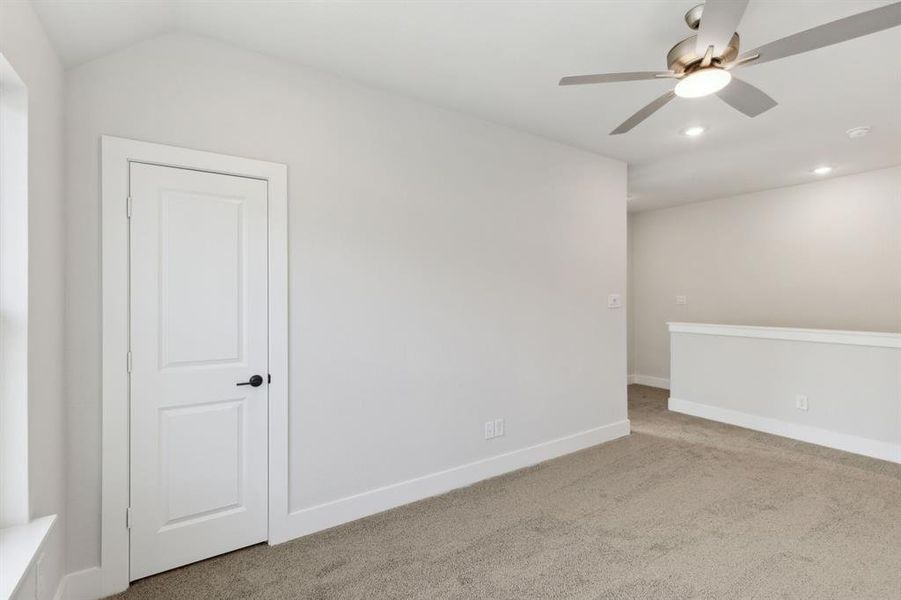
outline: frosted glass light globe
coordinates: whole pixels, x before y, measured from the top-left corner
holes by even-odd
[[[720,68],[711,67],[696,71],[688,75],[677,83],[674,90],[677,95],[684,98],[694,98],[706,96],[718,92],[730,83],[732,77],[729,72]]]

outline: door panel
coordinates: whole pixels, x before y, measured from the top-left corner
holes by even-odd
[[[131,533],[131,580],[266,540],[267,528],[268,337],[267,296],[267,184],[261,180],[135,163],[130,168],[132,215],[130,220],[131,374]],[[258,373],[265,381],[260,387],[236,386]]]
[[[164,528],[194,518],[205,517],[242,506],[243,454],[244,437],[243,400],[231,400],[194,406],[167,408],[160,411],[161,494],[166,503],[162,521]],[[196,438],[203,439],[203,445],[193,445]],[[182,448],[193,448],[190,454],[181,452]]]
[[[161,329],[161,366],[165,368],[205,363],[241,362],[244,356],[243,335],[245,325],[243,315],[242,255],[243,205],[241,199],[170,191],[162,196],[160,204],[161,261],[160,265]],[[217,298],[215,303],[208,303],[209,298]]]

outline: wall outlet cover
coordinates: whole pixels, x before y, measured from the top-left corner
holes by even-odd
[[[487,421],[484,425],[484,435],[486,440],[495,437],[495,421]]]
[[[796,395],[796,408],[803,411],[807,411],[809,408],[809,403],[807,395]]]
[[[676,298],[676,304],[679,305],[686,305],[687,303],[687,296],[681,295],[677,295]]]
[[[496,437],[504,436],[505,432],[505,427],[504,418],[494,420],[494,433]]]

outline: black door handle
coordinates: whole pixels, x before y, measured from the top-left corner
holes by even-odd
[[[246,382],[242,382],[235,384],[238,386],[242,386],[249,385],[253,387],[258,387],[262,385],[263,381],[263,377],[260,375],[254,375]]]

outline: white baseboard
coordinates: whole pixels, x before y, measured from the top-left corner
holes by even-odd
[[[101,571],[99,567],[93,567],[76,572],[70,573],[63,578],[54,597],[54,600],[95,600],[102,597],[101,588]]]
[[[628,419],[614,423],[442,471],[293,512],[288,515],[286,527],[269,543],[276,544],[378,513],[386,510],[473,484],[477,482],[625,436],[631,432]]]
[[[639,374],[632,374],[628,376],[628,384],[638,384],[663,389],[670,390],[670,383],[669,379],[645,375]]]
[[[793,439],[896,463],[901,463],[901,444],[895,444],[827,430],[819,428],[746,413],[670,397],[668,403],[669,410]]]

